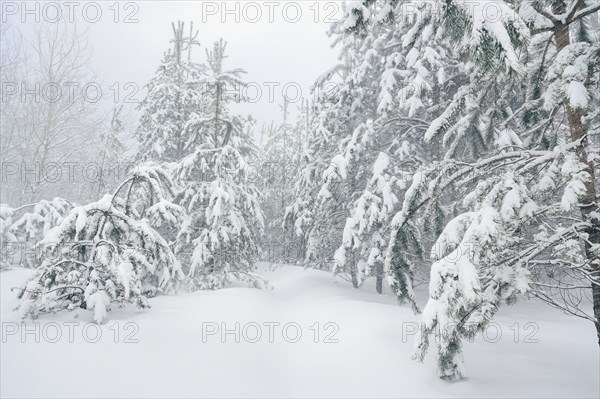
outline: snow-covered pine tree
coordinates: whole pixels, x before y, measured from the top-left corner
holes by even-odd
[[[378,89],[376,79],[378,62],[374,62],[378,57],[369,51],[369,44],[364,43],[362,38],[347,35],[342,24],[334,24],[330,32],[335,44],[341,44],[340,63],[322,75],[316,83],[315,125],[306,159],[308,163],[304,166],[299,186],[305,193],[290,206],[288,214],[295,223],[297,229],[306,240],[307,250],[305,264],[321,268],[325,267],[348,275],[356,288],[361,284],[357,267],[360,260],[352,254],[335,254],[343,240],[344,221],[349,215],[352,204],[360,194],[358,187],[365,185],[367,177],[362,164],[365,149],[370,143]]]
[[[321,82],[333,83],[336,89],[317,104],[321,107],[321,131],[341,135],[341,146],[329,150],[331,164],[321,182],[322,203],[314,201],[312,213],[323,212],[329,206],[337,210],[336,218],[348,217],[342,231],[335,235],[343,236],[335,257],[335,271],[349,272],[354,285],[359,287],[366,276],[376,275],[378,292],[382,289],[384,250],[389,237],[389,226],[407,182],[419,165],[440,155],[435,146],[425,146],[421,137],[428,126],[427,121],[438,115],[442,107],[451,97],[441,91],[452,92],[456,80],[464,79],[462,63],[446,63],[453,48],[448,41],[438,40],[426,24],[421,13],[390,23],[398,14],[396,9],[380,2],[365,1],[348,4],[344,18],[331,28],[336,43],[341,43],[341,63],[321,78]],[[388,264],[390,284],[395,291],[411,282],[413,263],[419,262],[422,236],[418,235],[399,237],[406,249]],[[323,156],[327,153],[320,147],[319,155]],[[346,209],[345,215],[339,213],[340,209]]]
[[[146,164],[141,166],[117,188],[113,195],[107,195],[97,202],[76,207],[55,227],[50,230],[39,243],[44,249],[40,265],[35,274],[24,286],[20,295],[23,299],[20,308],[21,317],[35,317],[40,313],[53,312],[65,309],[73,310],[79,307],[94,311],[93,319],[101,324],[106,318],[112,303],[124,304],[134,303],[143,308],[149,307],[147,297],[174,288],[183,277],[179,263],[168,244],[151,226],[151,221],[178,224],[183,218],[185,210],[169,201],[173,193],[173,185],[167,173],[155,164]]]
[[[293,200],[294,188],[299,171],[301,156],[304,146],[303,142],[304,132],[302,126],[305,122],[305,105],[303,99],[295,125],[290,122],[290,101],[285,97],[282,108],[282,122],[277,125],[273,123],[263,127],[264,144],[259,158],[259,170],[261,177],[261,190],[263,194],[263,203],[262,208],[265,214],[265,218],[268,222],[265,229],[265,238],[263,242],[263,248],[270,261],[279,261],[287,263],[298,260],[299,250],[299,243],[293,229],[287,229],[284,223],[286,208]]]
[[[109,129],[101,134],[101,146],[99,154],[99,165],[100,174],[98,177],[98,189],[97,196],[99,197],[107,191],[111,189],[109,181],[109,177],[114,173],[121,171],[124,163],[123,155],[126,149],[119,135],[123,133],[124,127],[122,112],[123,107],[122,105],[113,109],[110,126]]]
[[[228,108],[230,103],[243,101],[244,88],[246,84],[241,77],[247,72],[239,68],[228,70],[224,69],[223,62],[227,58],[226,54],[227,42],[221,39],[214,42],[212,50],[206,50],[207,64],[207,69],[204,75],[191,82],[193,87],[199,88],[207,103],[204,112],[197,112],[193,114],[186,120],[185,129],[186,134],[189,138],[186,143],[186,148],[190,151],[200,145],[209,144],[214,148],[219,148],[229,144],[237,146],[247,154],[252,146],[250,140],[244,132],[244,119],[235,115],[231,115]]]
[[[209,105],[206,114],[192,116],[185,126],[190,138],[185,145],[190,154],[172,167],[173,177],[183,187],[176,200],[186,209],[190,216],[182,225],[176,240],[177,253],[189,267],[187,273],[193,288],[208,289],[219,289],[232,280],[244,281],[253,286],[262,286],[264,281],[253,273],[253,264],[259,253],[258,241],[262,233],[264,222],[259,200],[261,195],[254,185],[255,176],[245,157],[254,151],[248,131],[244,129],[245,119],[229,114],[229,102],[241,99],[236,95],[245,84],[241,79],[241,75],[246,72],[240,69],[226,70],[222,67],[225,56],[226,43],[221,40],[214,43],[213,51],[207,51],[209,69],[206,78],[194,83],[202,86]]]
[[[192,23],[188,37],[184,33],[184,25],[181,21],[176,24],[172,24],[174,37],[171,41],[173,48],[168,50],[164,55],[162,62],[155,75],[146,86],[147,93],[144,99],[140,102],[139,109],[141,113],[139,125],[135,132],[140,145],[137,159],[159,161],[174,162],[179,160],[186,155],[186,146],[190,139],[189,130],[185,130],[187,122],[195,115],[203,115],[207,106],[201,87],[196,83],[204,76],[207,66],[193,61],[192,54],[193,50],[201,44],[197,41],[198,32],[194,33]]]
[[[297,235],[303,242],[304,266],[330,270],[332,266],[333,257],[335,250],[340,244],[343,226],[342,222],[345,207],[341,192],[336,192],[335,196],[328,192],[324,201],[319,197],[326,194],[322,189],[324,174],[330,165],[338,149],[339,137],[335,137],[323,124],[328,114],[332,121],[338,120],[341,125],[347,117],[336,109],[325,105],[328,96],[333,94],[321,91],[316,94],[320,97],[313,106],[313,118],[310,122],[311,126],[307,140],[307,147],[304,151],[301,164],[298,181],[296,182],[294,200],[286,209],[285,221],[287,228],[293,227]],[[334,163],[330,170],[338,171]],[[335,112],[339,117],[332,116]]]
[[[598,189],[600,178],[598,171],[600,144],[600,33],[588,30],[588,24],[592,18],[598,19],[600,5],[582,0],[571,1],[547,0],[544,5],[536,9],[539,18],[545,18],[545,23],[527,21],[534,39],[549,48],[551,43],[555,44],[554,52],[543,49],[541,62],[531,60],[526,64],[531,75],[536,74],[542,79],[543,95],[543,110],[550,121],[537,123],[538,129],[548,129],[550,124],[566,117],[566,124],[561,120],[561,128],[557,133],[557,142],[571,148],[568,161],[561,167],[561,176],[569,180],[561,201],[562,211],[574,211],[575,219],[560,225],[577,231],[576,237],[584,249],[578,265],[565,261],[562,270],[568,288],[555,282],[549,291],[544,285],[550,272],[542,273],[543,281],[534,280],[534,294],[548,303],[569,313],[589,319],[595,323],[600,345],[600,211]],[[591,290],[585,290],[584,295],[590,291],[593,304],[593,315],[587,315],[577,300],[563,299],[571,286],[581,283],[591,285]],[[571,266],[576,267],[575,279],[570,279],[568,275]],[[561,242],[554,245],[559,248],[565,245]],[[526,8],[527,4],[523,2],[520,9]],[[532,100],[540,100],[534,93]],[[572,243],[572,251],[577,246]],[[540,276],[536,271],[534,277]]]
[[[454,216],[446,225],[431,251],[432,265],[429,300],[424,310],[423,320],[426,327],[417,343],[416,357],[422,359],[428,348],[430,332],[436,334],[439,373],[442,378],[453,380],[464,377],[460,342],[484,328],[502,303],[515,301],[519,292],[527,292],[566,312],[593,321],[600,331],[599,219],[595,169],[597,161],[599,55],[598,39],[585,34],[586,19],[600,9],[583,1],[548,0],[534,3],[498,1],[494,5],[499,8],[498,19],[485,18],[484,5],[455,1],[434,2],[436,13],[423,9],[428,15],[428,25],[438,36],[449,37],[462,44],[458,59],[469,60],[468,81],[458,89],[452,101],[430,126],[424,138],[429,141],[440,139],[445,154],[444,159],[415,174],[411,187],[405,196],[402,210],[394,217],[392,237],[404,236],[423,229],[442,208],[450,209]],[[404,250],[402,243],[392,239],[388,251],[388,263]],[[404,299],[413,299],[412,288],[408,285],[397,293]],[[594,314],[588,314],[583,305],[586,296],[594,302]]]
[[[311,253],[308,246],[310,227],[313,223],[312,205],[318,191],[318,183],[320,179],[319,171],[324,162],[319,158],[322,154],[320,150],[321,141],[316,135],[315,105],[306,100],[302,104],[295,122],[294,130],[302,145],[298,152],[295,178],[292,187],[292,201],[286,205],[283,224],[284,230],[298,238],[298,247],[296,253],[297,260],[308,266]]]

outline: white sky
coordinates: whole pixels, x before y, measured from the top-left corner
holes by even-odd
[[[234,111],[254,115],[260,122],[281,119],[279,106],[283,101],[283,85],[290,84],[288,94],[291,98],[296,95],[296,84],[301,85],[303,96],[309,96],[309,87],[320,74],[336,63],[338,50],[330,48],[330,39],[326,34],[331,21],[341,13],[341,2],[337,1],[150,1],[120,2],[117,23],[114,2],[77,2],[72,6],[60,3],[60,11],[65,20],[71,14],[75,16],[78,28],[87,27],[96,67],[106,86],[117,83],[122,90],[127,82],[135,82],[140,87],[152,77],[172,36],[171,21],[183,20],[188,30],[190,20],[194,22],[194,29],[199,31],[199,37],[202,47],[197,57],[205,58],[204,49],[221,37],[228,41],[228,59],[225,67],[241,67],[247,71],[246,80],[255,83],[249,94],[255,97],[257,85],[263,94],[257,103],[235,106]],[[28,9],[35,12],[28,14],[22,7],[22,2],[3,2],[2,10],[10,25],[26,33],[37,17],[42,21],[54,20],[56,13],[56,6],[39,3],[37,11],[31,3]],[[275,85],[273,98],[269,99],[269,82]],[[139,22],[124,23],[125,16],[130,15]],[[101,8],[101,16],[96,17],[96,3]],[[141,91],[135,98],[143,97]]]

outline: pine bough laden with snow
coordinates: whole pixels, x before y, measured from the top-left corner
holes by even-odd
[[[152,221],[172,222],[179,223],[183,218],[184,212],[182,208],[168,201],[172,192],[172,183],[165,171],[153,164],[148,164],[139,167],[132,176],[122,183],[113,195],[107,195],[98,202],[75,207],[60,224],[49,231],[39,243],[45,254],[34,276],[27,282],[20,295],[23,299],[20,309],[22,317],[35,317],[40,313],[73,310],[80,307],[94,312],[94,320],[98,323],[104,322],[113,302],[122,305],[133,303],[142,308],[149,307],[147,298],[177,287],[183,276],[179,263],[168,244],[152,226]]]
[[[12,208],[5,204],[0,204],[0,239],[2,243],[2,257],[1,261],[4,268],[8,268],[9,265],[20,264],[30,268],[38,260],[31,256],[36,254],[35,246],[51,228],[61,223],[63,219],[76,205],[64,199],[57,197],[50,201],[44,200],[37,203],[24,205],[17,208]],[[18,216],[23,210],[25,212]]]
[[[600,220],[595,171],[598,160],[598,130],[600,46],[588,29],[589,16],[598,14],[600,6],[577,0],[494,2],[499,11],[497,19],[485,19],[484,4],[446,0],[430,2],[406,2],[384,1],[382,7],[388,14],[387,23],[400,25],[407,9],[420,17],[409,19],[436,38],[450,38],[459,45],[456,60],[465,59],[468,78],[455,93],[452,100],[430,124],[424,136],[425,143],[441,145],[444,158],[417,172],[405,196],[402,208],[394,218],[386,262],[393,281],[397,282],[399,298],[416,306],[411,286],[412,266],[402,258],[410,247],[406,241],[420,235],[432,221],[439,221],[442,229],[431,251],[430,298],[423,311],[424,330],[417,342],[415,357],[422,360],[428,348],[430,333],[436,334],[439,374],[444,379],[455,380],[465,376],[461,358],[461,342],[485,328],[501,304],[514,302],[519,293],[529,293],[569,313],[595,322],[600,337]],[[351,29],[360,35],[372,28],[369,23],[373,1],[354,3]],[[587,313],[585,295],[593,302],[593,314]],[[407,45],[419,49],[424,44],[408,40]]]
[[[428,302],[423,311],[424,328],[419,336],[415,357],[422,360],[428,348],[431,333],[436,334],[437,351],[441,377],[453,380],[465,376],[461,358],[461,340],[470,337],[484,329],[502,303],[513,303],[519,293],[528,292],[545,300],[548,287],[569,291],[581,290],[581,285],[595,280],[591,272],[591,261],[581,254],[581,242],[589,225],[582,221],[575,223],[569,222],[580,196],[572,189],[580,186],[586,177],[585,169],[572,154],[573,145],[545,151],[507,151],[473,164],[447,162],[415,178],[412,189],[406,194],[404,210],[395,217],[393,228],[397,236],[405,235],[410,222],[420,226],[430,222],[432,215],[447,196],[463,200],[447,205],[454,207],[458,215],[447,223],[431,250],[432,269]],[[582,317],[590,317],[575,303],[565,302],[566,310]],[[528,183],[541,175],[543,180],[534,185]],[[405,294],[408,300],[414,297],[408,288]],[[390,250],[402,250],[393,243]]]

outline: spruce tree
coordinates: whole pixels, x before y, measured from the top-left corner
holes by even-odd
[[[198,33],[194,33],[192,23],[188,37],[184,33],[184,25],[181,21],[176,24],[172,24],[173,31],[172,48],[165,52],[161,63],[155,75],[146,86],[147,93],[145,97],[140,103],[138,108],[141,113],[139,124],[136,130],[136,136],[140,144],[137,159],[142,160],[153,160],[159,162],[176,162],[186,155],[187,144],[191,138],[190,133],[186,128],[188,121],[196,115],[202,115],[207,106],[202,89],[197,83],[204,75],[206,71],[205,65],[195,62],[192,56],[194,49],[201,45],[197,39]]]
[[[187,274],[193,288],[208,289],[217,289],[234,280],[244,281],[253,286],[262,286],[265,282],[252,271],[260,250],[258,244],[264,225],[263,215],[260,205],[260,193],[254,184],[253,170],[246,159],[255,150],[244,126],[247,120],[230,113],[228,104],[241,98],[236,95],[245,84],[240,77],[245,73],[242,69],[225,70],[224,66],[226,43],[222,39],[214,43],[212,51],[207,51],[208,72],[206,77],[195,83],[203,86],[208,100],[207,114],[192,116],[185,126],[190,138],[186,146],[191,153],[172,166],[173,176],[182,188],[176,200],[187,210],[189,217],[182,225],[176,238],[176,248],[179,255],[190,265]]]

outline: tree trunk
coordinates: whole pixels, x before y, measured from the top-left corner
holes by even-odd
[[[564,105],[570,131],[572,141],[582,140],[577,152],[580,162],[586,165],[590,178],[586,185],[586,194],[580,207],[582,215],[584,221],[590,222],[592,226],[588,231],[589,236],[585,244],[585,251],[587,258],[591,261],[592,274],[600,280],[600,260],[592,253],[592,245],[600,244],[600,226],[597,220],[592,217],[592,213],[598,211],[598,199],[595,186],[595,172],[593,167],[593,163],[589,160],[587,152],[588,140],[585,133],[580,114],[571,107],[567,100]],[[565,23],[555,22],[554,34],[557,48],[558,53],[570,44],[569,21]],[[600,285],[592,283],[593,308],[599,346],[600,344]],[[566,3],[562,0],[557,0],[553,5],[553,13],[558,15],[567,12]]]
[[[382,263],[378,263],[376,267],[376,290],[378,294],[382,294],[383,282],[384,272],[384,268]]]
[[[352,259],[350,265],[350,272],[352,284],[354,288],[359,288],[359,285],[357,273],[357,266],[354,255],[352,255]]]

